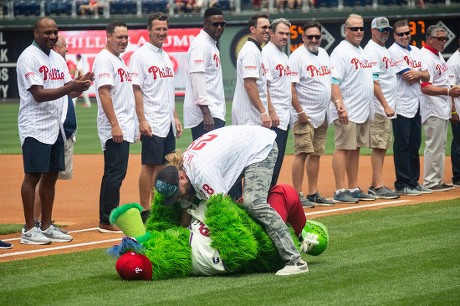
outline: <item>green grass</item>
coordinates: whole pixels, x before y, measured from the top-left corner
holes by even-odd
[[[77,142],[75,145],[75,154],[97,154],[102,153],[100,142],[98,136],[96,124],[97,112],[97,106],[93,98],[93,108],[82,108],[80,103],[77,106],[77,115],[78,125]],[[19,141],[17,123],[17,116],[19,105],[18,103],[0,103],[0,154],[21,154],[21,150]],[[177,148],[183,151],[188,147],[192,140],[190,129],[186,129],[181,138],[177,140]],[[329,126],[326,145],[326,154],[332,154],[334,150],[334,127]],[[293,155],[294,148],[292,132],[290,131],[286,151],[286,155]],[[179,117],[183,123],[183,106],[182,99],[177,99],[176,108]],[[450,155],[450,144],[452,139],[452,135],[450,127],[448,128],[446,155]],[[227,102],[226,120],[228,126],[231,122],[231,102]],[[130,153],[141,153],[141,147],[140,142],[131,146]],[[420,154],[423,155],[424,146],[424,135],[422,132],[422,145],[420,149]],[[370,154],[370,149],[365,148],[361,151],[365,156]],[[387,151],[387,155],[392,155],[392,149]]]
[[[309,264],[310,272],[296,276],[280,277],[270,274],[259,274],[211,277],[196,277],[152,282],[122,281],[114,270],[115,260],[107,256],[102,249],[16,261],[0,263],[0,305],[181,305],[430,305],[460,305],[460,257],[458,253],[460,246],[460,213],[458,200],[397,207],[319,218],[328,227],[331,240],[327,250],[318,257],[305,257]]]

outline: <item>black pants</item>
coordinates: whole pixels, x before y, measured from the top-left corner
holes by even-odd
[[[395,187],[398,191],[405,187],[409,187],[413,188],[417,186],[420,175],[420,166],[419,151],[421,143],[421,119],[418,112],[413,118],[407,118],[400,115],[396,118],[392,120],[394,140],[393,147],[393,153],[396,176]]]
[[[460,182],[460,123],[456,123],[458,124],[451,124],[452,130],[452,135],[453,137],[451,145],[451,156],[452,168],[453,176],[452,178],[453,182]]]
[[[204,126],[203,121],[198,125],[196,126],[191,129],[192,135],[192,139],[195,140],[204,134],[208,132],[204,130]],[[213,116],[215,127],[215,129],[217,129],[225,126],[225,121],[221,120],[222,119],[214,118]]]
[[[119,206],[120,198],[120,192],[121,186],[126,174],[127,170],[129,155],[130,143],[125,141],[122,143],[116,143],[110,138],[106,143],[106,148],[104,151],[104,174],[102,178],[100,193],[100,224],[104,224],[106,225],[110,224],[109,219],[111,211]]]
[[[277,134],[277,136],[275,140],[277,144],[278,148],[278,154],[277,158],[273,172],[273,175],[271,183],[270,188],[277,184],[277,182],[281,169],[285,153],[289,132],[289,125],[286,130],[278,129],[280,128],[275,127],[269,128],[272,130]]]

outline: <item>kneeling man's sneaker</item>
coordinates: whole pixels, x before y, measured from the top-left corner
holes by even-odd
[[[288,275],[292,275],[296,274],[305,273],[309,271],[307,263],[302,260],[295,264],[289,263],[282,269],[278,271],[277,271],[276,275],[286,276]]]
[[[23,228],[22,231],[21,240],[21,244],[44,245],[49,244],[51,243],[51,239],[43,235],[42,231],[38,228],[36,227],[32,227],[31,229],[27,231]]]
[[[61,231],[56,227],[52,225],[50,225],[46,230],[42,231],[41,231],[44,236],[48,238],[53,242],[69,242],[73,240],[73,237],[69,235],[64,233]]]

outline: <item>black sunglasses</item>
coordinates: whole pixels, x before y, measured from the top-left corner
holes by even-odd
[[[226,25],[226,21],[222,21],[224,22],[214,22],[210,23],[213,27],[218,28],[216,27],[221,26],[223,29]]]
[[[408,32],[395,33],[397,36],[402,37],[405,35],[408,36],[410,36],[410,31],[406,31]]]
[[[308,40],[312,40],[314,37],[316,40],[320,40],[322,36],[320,35],[306,35],[306,37]]]
[[[391,28],[378,28],[377,30],[380,32],[387,32],[391,31]]]
[[[433,38],[438,39],[436,40],[445,42],[449,39],[445,36],[439,37],[430,36]]]
[[[358,30],[362,32],[364,31],[364,27],[348,27],[348,29],[354,32],[357,32]]]

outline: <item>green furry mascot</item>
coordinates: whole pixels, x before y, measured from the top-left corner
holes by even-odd
[[[180,227],[180,221],[182,208],[179,202],[169,206],[163,205],[163,196],[157,192],[154,197],[152,205],[151,214],[144,227],[140,214],[142,208],[139,204],[133,203],[124,205],[112,211],[109,222],[118,226],[126,235],[121,244],[110,249],[109,254],[119,257],[116,267],[119,274],[126,279],[151,279],[156,280],[190,276],[195,275],[205,275],[222,274],[218,272],[201,272],[196,270],[194,261],[199,260],[192,249],[191,243],[193,234],[192,225],[188,228]],[[207,201],[200,204],[196,210],[188,210],[194,220],[202,225],[201,229],[209,235],[210,249],[216,251],[215,261],[223,268],[222,273],[268,272],[279,270],[284,264],[279,257],[276,247],[262,227],[248,215],[244,207],[235,203],[228,197],[221,195],[214,195]],[[324,227],[320,236],[328,239],[327,231]],[[317,253],[321,253],[327,245],[326,240],[321,250],[317,249]],[[145,267],[149,265],[143,255],[150,261],[152,267]],[[293,241],[298,242],[298,236]]]

